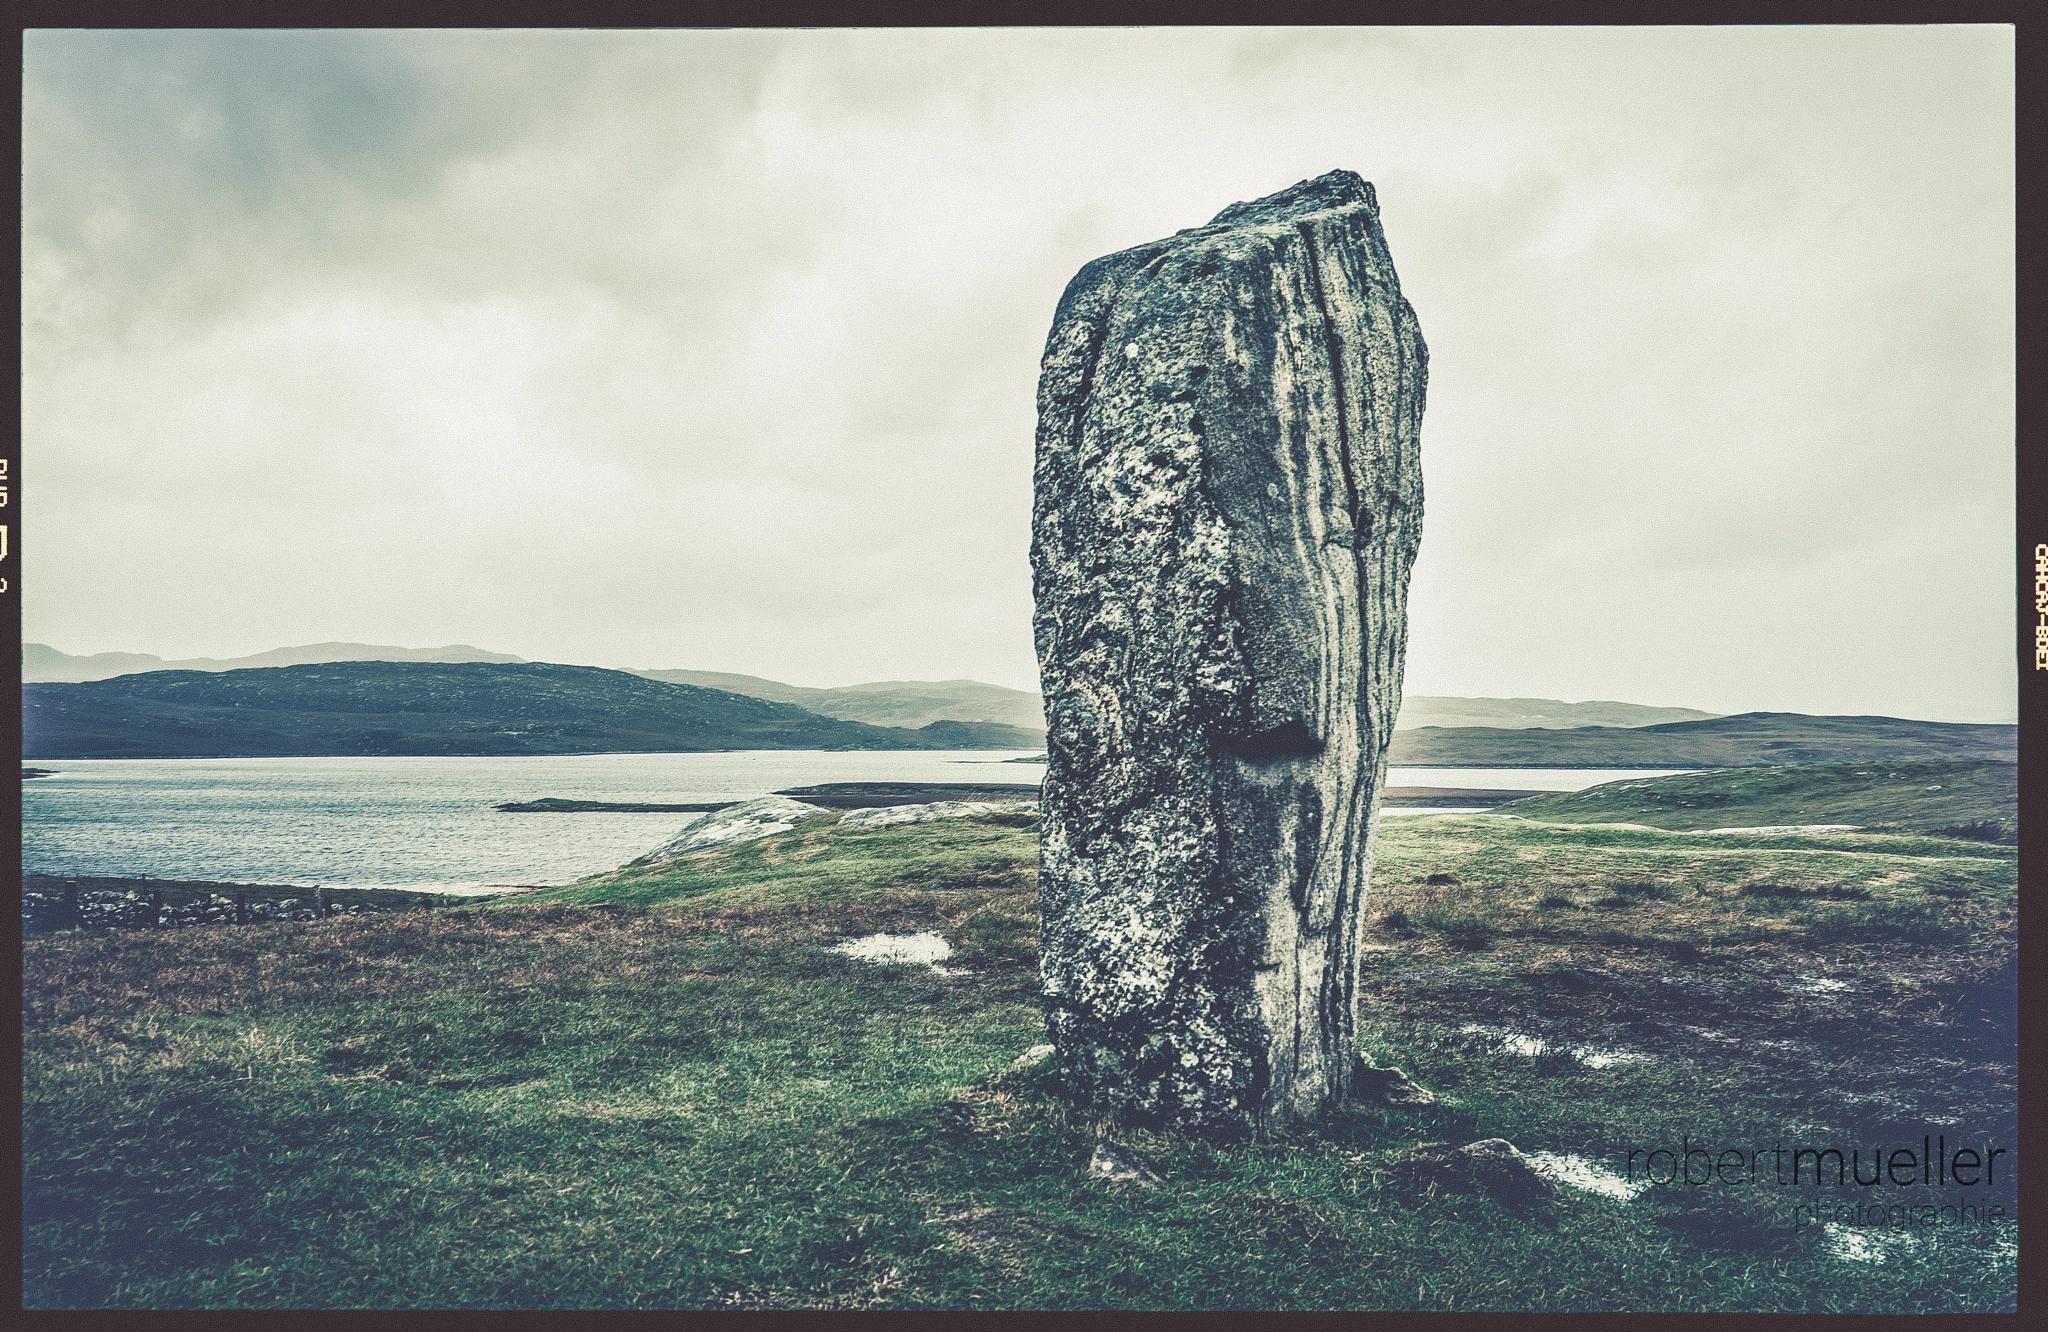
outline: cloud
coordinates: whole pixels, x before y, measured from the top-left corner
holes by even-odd
[[[24,412],[36,539],[26,549],[26,633],[68,649],[221,656],[299,641],[473,642],[539,659],[741,670],[806,683],[965,676],[1032,685],[1028,527],[1036,361],[1058,292],[1081,263],[1339,165],[1376,181],[1395,258],[1433,352],[1424,444],[1429,503],[1408,670],[1413,692],[1617,697],[1722,708],[1783,706],[2008,715],[2013,203],[2009,28],[1783,29],[1031,30],[598,33],[31,32],[24,95]],[[1853,566],[1946,644],[1872,674],[1862,637],[1812,608],[1860,601],[1832,580]]]

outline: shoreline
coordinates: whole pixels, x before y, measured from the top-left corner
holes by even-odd
[[[122,876],[64,875],[35,872],[22,875],[21,905],[23,934],[82,928],[123,930],[187,928],[218,924],[247,925],[279,921],[298,921],[440,909],[484,897],[511,896],[539,890],[547,885],[490,885],[483,891],[440,887],[402,888],[263,883]]]

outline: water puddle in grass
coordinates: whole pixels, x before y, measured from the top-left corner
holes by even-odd
[[[1922,1241],[1921,1236],[1908,1232],[1894,1232],[1866,1227],[1859,1227],[1827,1222],[1823,1226],[1825,1248],[1831,1255],[1841,1260],[1880,1264],[1892,1257],[1901,1255],[1919,1246]]]
[[[1643,1052],[1624,1049],[1589,1046],[1557,1047],[1542,1038],[1501,1028],[1469,1023],[1459,1027],[1460,1034],[1485,1036],[1496,1042],[1504,1053],[1531,1058],[1537,1057],[1559,1047],[1587,1068],[1601,1069],[1622,1065],[1656,1062],[1656,1056]]]
[[[834,946],[833,951],[852,957],[882,965],[926,965],[939,975],[963,975],[963,969],[945,967],[939,964],[952,955],[950,946],[941,935],[928,931],[909,935],[893,935],[882,933],[844,941]]]
[[[1538,1151],[1527,1154],[1531,1165],[1540,1173],[1556,1182],[1577,1189],[1624,1201],[1631,1200],[1649,1187],[1648,1183],[1629,1180],[1600,1164],[1575,1154]]]

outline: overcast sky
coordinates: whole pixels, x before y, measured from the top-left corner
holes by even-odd
[[[1989,721],[2013,719],[2014,47],[2010,28],[1906,28],[535,33],[28,33],[24,146],[24,637],[63,649],[225,657],[321,640],[481,647],[551,662],[740,671],[807,685],[957,676],[1034,689],[1028,546],[1036,364],[1059,292],[1081,264],[1339,166],[1375,182],[1390,248],[1432,354],[1423,450],[1428,508],[1412,592],[1407,691]]]

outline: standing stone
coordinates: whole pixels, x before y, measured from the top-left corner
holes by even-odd
[[[1210,224],[1088,263],[1065,290],[1047,344],[1040,377],[1033,543],[1036,642],[1049,725],[1041,867],[1042,975],[1047,1024],[1069,1092],[1122,1119],[1228,1137],[1282,1130],[1345,1101],[1353,1078],[1360,938],[1380,789],[1402,689],[1408,576],[1419,543],[1423,496],[1418,446],[1427,352],[1386,248],[1371,184],[1340,170],[1218,214]]]

